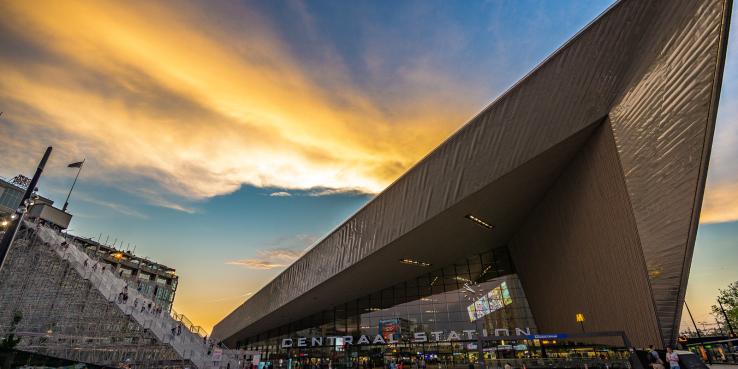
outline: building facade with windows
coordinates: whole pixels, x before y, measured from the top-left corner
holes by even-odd
[[[396,181],[215,326],[212,336],[228,345],[258,351],[271,363],[306,365],[329,362],[334,367],[377,367],[393,361],[423,365],[436,362],[467,363],[482,355],[487,359],[525,356],[576,355],[576,348],[546,353],[545,343],[579,335],[574,341],[586,341],[587,332],[622,332],[629,342],[591,339],[596,344],[664,347],[676,340],[696,235],[716,115],[725,56],[731,1],[701,0],[679,2],[626,0],[616,3]]]
[[[76,243],[92,258],[111,267],[111,271],[117,273],[119,277],[127,281],[129,289],[134,289],[155,302],[165,310],[170,313],[178,285],[178,276],[175,269],[151,260],[137,256],[129,251],[122,250],[103,244],[91,239],[77,236],[71,236]]]
[[[0,178],[0,219],[5,219],[16,212],[16,210],[20,205],[21,200],[26,190],[27,189],[7,180]],[[39,197],[37,203],[42,204],[53,205],[53,201],[44,197]]]

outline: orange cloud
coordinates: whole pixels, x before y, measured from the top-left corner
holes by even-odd
[[[242,266],[251,269],[267,270],[286,267],[302,255],[303,251],[281,248],[276,249],[262,250],[258,250],[259,258],[246,259],[227,261],[225,264]]]
[[[731,183],[720,183],[712,185],[708,184],[704,197],[700,218],[700,223],[718,223],[738,220],[738,183],[735,182]]]
[[[99,166],[89,173],[103,181],[116,182],[110,178],[133,174],[153,179],[178,195],[196,199],[230,193],[242,184],[289,189],[323,188],[377,193],[461,124],[471,109],[449,98],[463,90],[426,65],[417,65],[406,81],[408,91],[424,91],[403,101],[377,101],[352,85],[338,57],[331,58],[333,64],[313,74],[288,49],[261,16],[235,4],[218,4],[249,28],[217,24],[200,15],[209,13],[192,5],[158,2],[18,2],[0,4],[9,36],[37,55],[28,57],[8,51],[0,61],[0,100],[8,107],[5,114],[29,131],[47,134],[25,138],[63,147],[73,146]]]

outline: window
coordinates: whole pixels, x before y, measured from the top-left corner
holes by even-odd
[[[8,188],[4,188],[0,194],[0,204],[12,209],[16,209],[20,204],[23,193],[14,189]]]

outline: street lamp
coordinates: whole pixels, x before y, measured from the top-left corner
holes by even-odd
[[[712,357],[710,351],[707,351],[703,342],[701,334],[698,327],[697,326],[686,301],[685,299],[684,304],[688,312],[690,318],[696,331],[697,336],[700,342],[702,349],[706,354],[709,362],[711,366],[713,364]]]

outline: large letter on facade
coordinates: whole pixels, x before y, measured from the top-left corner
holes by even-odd
[[[421,343],[422,342],[427,342],[428,340],[427,336],[425,332],[415,332],[413,342]]]

